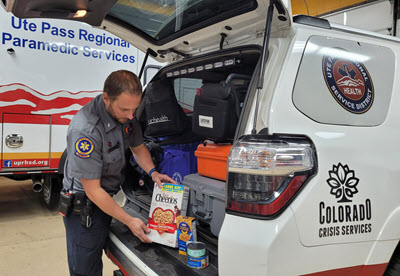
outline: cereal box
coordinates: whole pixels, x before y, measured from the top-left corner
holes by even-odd
[[[177,228],[178,242],[179,254],[183,255],[187,255],[187,242],[193,241],[197,240],[196,233],[196,225],[195,218],[191,217],[181,216],[177,216]]]
[[[147,234],[151,241],[172,247],[178,247],[177,236],[177,232],[176,217],[180,215],[186,215],[189,193],[189,188],[182,185],[164,183],[161,190],[155,182],[149,216],[148,226],[151,230],[151,232]]]

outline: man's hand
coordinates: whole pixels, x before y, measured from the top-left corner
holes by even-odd
[[[160,189],[162,188],[162,183],[170,183],[177,184],[174,180],[167,175],[158,173],[157,171],[154,171],[151,175],[153,181],[157,183]]]
[[[128,224],[127,225],[133,234],[137,237],[143,242],[147,243],[151,243],[152,242],[145,234],[150,232],[150,229],[138,218],[132,218],[132,221]]]
[[[151,241],[146,235],[150,230],[140,219],[132,217],[122,209],[100,185],[100,179],[81,179],[82,184],[88,197],[92,201],[102,210],[109,215],[113,217],[128,226],[132,233],[139,238],[142,242],[151,243]]]

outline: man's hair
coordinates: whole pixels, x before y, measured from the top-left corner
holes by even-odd
[[[139,79],[133,72],[126,70],[119,70],[113,72],[109,75],[105,81],[103,91],[108,94],[111,101],[115,100],[120,94],[124,92],[134,95],[142,95],[142,86]]]

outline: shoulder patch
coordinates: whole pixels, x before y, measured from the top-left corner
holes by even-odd
[[[131,135],[133,132],[133,124],[131,122],[126,126],[126,130],[125,130],[128,135]]]
[[[94,149],[94,144],[92,140],[86,137],[82,137],[78,139],[75,144],[75,155],[81,158],[89,158]]]

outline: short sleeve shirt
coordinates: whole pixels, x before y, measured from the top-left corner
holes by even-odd
[[[84,190],[80,179],[100,179],[101,187],[110,194],[114,194],[118,192],[121,184],[124,179],[123,171],[125,164],[125,152],[131,147],[136,147],[143,143],[143,138],[140,126],[136,119],[130,120],[123,124],[121,124],[112,118],[106,110],[102,96],[103,95],[99,95],[82,108],[73,118],[69,126],[67,134],[67,158],[64,170],[63,187],[69,190],[73,182],[73,191],[78,192],[83,192]]]

